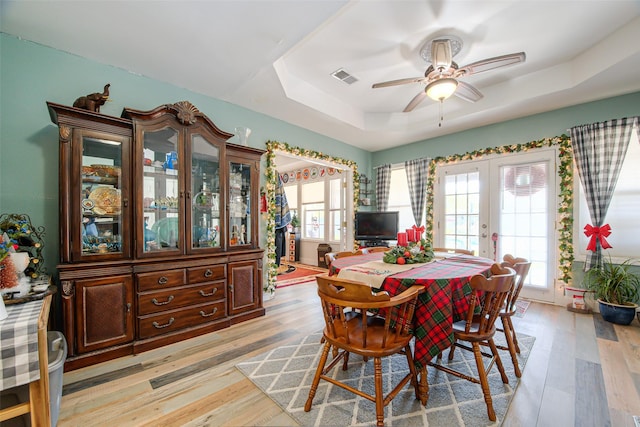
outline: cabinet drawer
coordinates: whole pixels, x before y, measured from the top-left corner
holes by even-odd
[[[195,326],[223,318],[226,316],[225,307],[225,299],[207,304],[202,304],[145,316],[138,316],[138,324],[139,338],[144,339],[190,327]]]
[[[143,293],[138,293],[138,314],[142,315],[175,309],[189,305],[205,303],[219,300],[225,297],[225,281],[218,281],[216,282],[194,286],[186,286],[159,291]]]
[[[178,286],[181,286],[185,284],[185,269],[177,269],[175,270],[170,270],[148,273],[137,273],[138,291],[142,291],[162,289]]]
[[[217,266],[212,266],[193,268],[188,268],[188,280],[190,284],[206,282],[216,280],[224,279],[226,276],[226,270],[224,265],[215,265]]]

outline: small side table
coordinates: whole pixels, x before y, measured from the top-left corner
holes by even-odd
[[[568,292],[573,295],[582,294],[581,297],[584,303],[584,308],[575,307],[572,301],[567,304],[567,310],[573,312],[585,314],[591,314],[592,312],[591,308],[587,305],[585,297],[587,293],[591,293],[595,292],[590,290],[579,288],[569,287],[565,287],[565,292]]]
[[[48,358],[47,327],[52,295],[47,295],[44,299],[28,302],[23,304],[7,305],[8,317],[0,323],[0,329],[3,339],[0,343],[0,349],[14,347],[15,352],[2,351],[6,356],[0,360],[0,390],[29,383],[29,401],[0,410],[0,422],[29,413],[32,427],[50,427],[51,421],[49,387]],[[25,368],[34,357],[39,362],[31,368]],[[30,345],[25,345],[25,342],[37,343],[37,347]]]

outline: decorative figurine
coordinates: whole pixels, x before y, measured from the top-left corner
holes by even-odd
[[[109,90],[110,84],[105,84],[103,93],[94,93],[84,96],[80,97],[73,103],[73,107],[80,108],[95,112],[100,112],[100,106],[105,104],[109,97]]]

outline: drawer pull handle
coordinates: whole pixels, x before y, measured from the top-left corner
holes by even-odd
[[[165,305],[170,303],[174,298],[174,296],[172,295],[170,295],[167,300],[168,301],[163,302],[159,302],[156,298],[153,298],[151,301],[154,305],[159,306]]]
[[[215,306],[210,314],[206,314],[205,312],[201,310],[200,313],[201,316],[204,317],[209,317],[215,315],[218,310],[217,306],[216,308]]]
[[[157,322],[155,320],[152,324],[155,328],[160,329],[168,327],[173,323],[175,319],[172,317],[171,316],[168,323],[163,325],[161,325]]]
[[[206,293],[202,290],[199,291],[200,295],[204,297],[207,297],[212,296],[217,292],[218,288],[213,288],[211,293]]]
[[[158,284],[163,285],[167,284],[169,280],[166,276],[161,276],[158,280]]]
[[[207,278],[211,277],[213,275],[213,271],[212,273],[211,269],[207,269],[204,274],[204,277]]]

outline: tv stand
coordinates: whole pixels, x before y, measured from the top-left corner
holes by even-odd
[[[367,240],[361,242],[361,246],[366,248],[367,247],[389,247],[388,241],[376,240]]]

